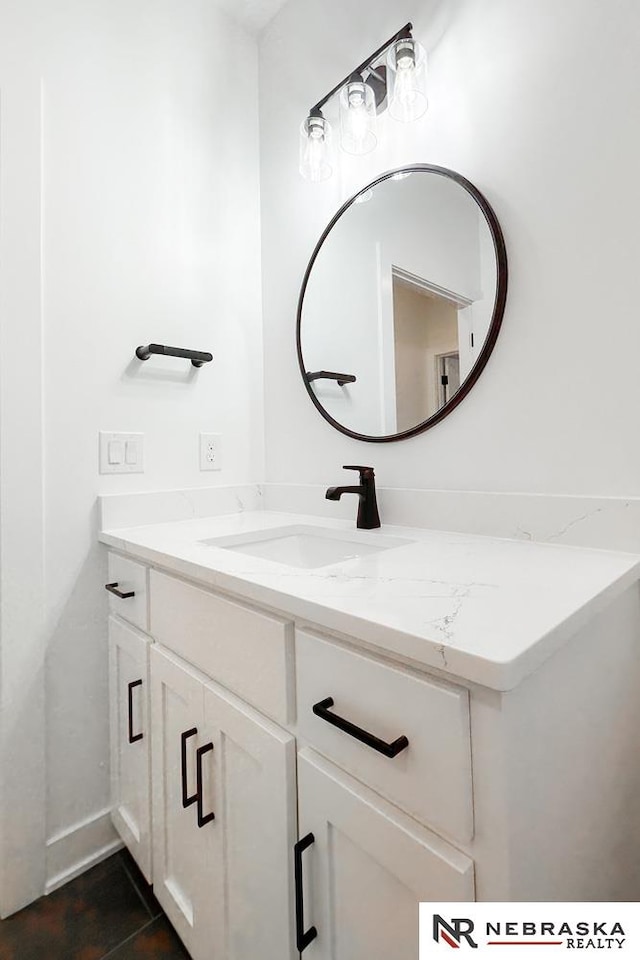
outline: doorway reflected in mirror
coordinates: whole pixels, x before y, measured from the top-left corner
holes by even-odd
[[[459,308],[454,301],[438,295],[419,285],[393,275],[393,300],[395,371],[396,430],[400,432],[410,429],[423,418],[432,416],[459,390],[461,375],[460,355],[461,351]],[[467,344],[462,344],[466,356],[470,352],[466,348]],[[468,336],[463,329],[463,337]]]

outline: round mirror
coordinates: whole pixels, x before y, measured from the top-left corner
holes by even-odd
[[[449,169],[426,165],[414,165],[384,174],[346,203],[328,225],[314,251],[304,277],[298,305],[297,342],[300,369],[311,399],[325,418],[341,432],[364,441],[383,442],[406,438],[428,429],[453,410],[468,393],[482,371],[495,344],[503,316],[507,285],[507,263],[504,242],[498,221],[487,201],[469,181]]]

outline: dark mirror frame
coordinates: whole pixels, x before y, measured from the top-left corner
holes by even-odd
[[[312,401],[325,420],[342,433],[360,441],[377,443],[390,442],[410,438],[433,427],[455,409],[472,389],[486,365],[495,345],[504,315],[508,282],[508,269],[505,242],[497,217],[487,200],[473,184],[461,175],[447,168],[426,164],[413,164],[386,172],[362,188],[341,207],[329,223],[316,245],[305,272],[298,301],[296,335],[298,362],[305,387]],[[337,222],[362,194],[397,174],[414,172],[431,173],[454,181],[464,188],[473,198],[482,212],[491,234],[496,260],[497,273],[496,290],[492,317],[484,344],[474,365],[456,393],[433,415],[418,425],[402,432],[383,436],[367,436],[351,430],[333,418],[322,405],[311,386],[303,360],[302,341],[302,317],[305,295],[312,269],[321,249]]]

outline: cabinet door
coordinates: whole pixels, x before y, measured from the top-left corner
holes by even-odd
[[[120,621],[110,617],[109,627],[110,719],[112,819],[117,830],[134,857],[147,880],[151,883],[150,745],[150,734],[148,700],[149,643],[147,639]]]
[[[303,899],[299,897],[298,908],[302,907],[301,928],[306,932],[313,926],[318,932],[305,949],[305,960],[412,960],[418,956],[418,905],[422,900],[467,901],[475,899],[472,861],[392,805],[307,748],[298,757],[300,841],[298,852]]]
[[[295,741],[290,735],[216,684],[209,683],[205,692],[205,726],[213,731],[214,748],[205,759],[206,765],[203,775],[205,816],[214,811],[223,851],[216,865],[220,875],[216,887],[223,893],[212,902],[215,913],[215,949],[213,956],[231,960],[287,960],[296,956],[293,914],[293,880],[290,853],[296,834]]]
[[[214,911],[220,897],[216,884],[221,850],[215,820],[198,826],[197,777],[197,759],[200,748],[206,748],[212,741],[204,722],[204,679],[166,651],[153,647],[150,653],[153,772],[153,877],[155,894],[194,960],[206,960],[219,956],[214,951]]]

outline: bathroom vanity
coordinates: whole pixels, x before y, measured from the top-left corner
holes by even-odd
[[[417,904],[421,901],[640,900],[640,656],[640,558],[634,555],[396,527],[363,533],[347,522],[253,511],[239,514],[105,531],[100,540],[109,547],[111,712],[113,821],[194,959],[283,960],[305,952],[305,960],[413,960],[417,954]]]

